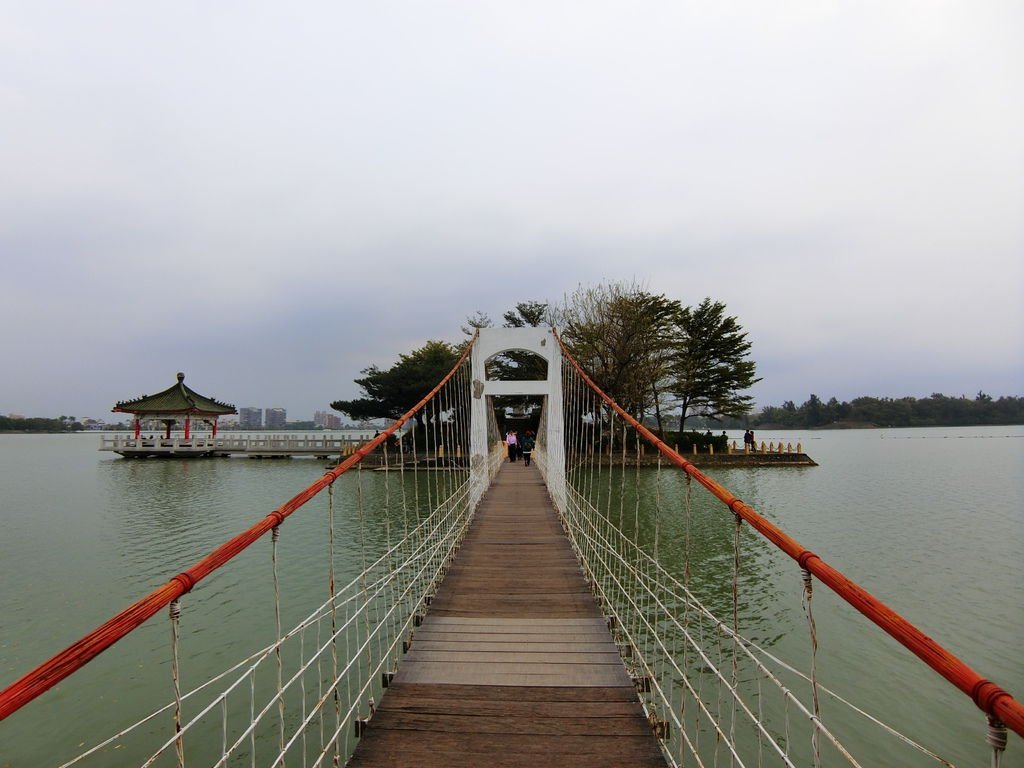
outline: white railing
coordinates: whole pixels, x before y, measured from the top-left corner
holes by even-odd
[[[661,442],[656,466],[643,466],[642,445],[650,439],[633,419],[576,371],[563,370],[566,463],[551,461],[540,428],[537,459],[549,488],[561,484],[566,488],[564,503],[556,505],[576,556],[605,616],[666,759],[672,765],[853,766],[878,764],[878,755],[904,750],[885,764],[952,764],[821,685],[817,671],[818,636],[812,608],[813,575],[800,559],[803,588],[800,596],[806,624],[806,654],[798,664],[780,657],[740,633],[740,616],[746,620],[768,586],[750,580],[748,562],[773,551],[758,538],[751,553],[743,531],[749,516],[739,514],[743,503],[733,498],[727,509],[733,513],[723,520],[714,501],[729,495]],[[988,739],[995,767],[1005,746],[1005,725],[990,722]],[[693,488],[713,490],[711,496],[692,498]]]
[[[244,763],[269,766],[292,764],[311,766],[335,765],[347,759],[409,644],[413,632],[452,561],[471,519],[466,472],[457,487],[403,537],[294,627],[283,634],[277,642],[258,651],[231,668],[180,696],[180,702],[193,716],[181,723],[180,731],[168,736],[142,765],[151,766],[180,749],[188,755],[188,764],[222,766]],[[177,704],[170,702],[62,765],[107,765],[119,748],[137,736],[146,741],[154,722],[166,722]]]
[[[618,517],[618,499],[608,505],[606,493],[600,493],[597,506],[570,484],[562,520],[569,539],[609,625],[664,754],[670,765],[863,765],[817,715],[817,697],[834,699],[894,738],[893,745],[913,748],[923,757],[947,766],[947,762],[856,708],[822,685],[812,685],[812,673],[802,672],[733,630],[733,619],[720,619],[652,554],[624,534]]]
[[[281,435],[242,436],[234,435],[213,437],[209,435],[193,436],[187,439],[179,435],[168,438],[157,436],[135,438],[127,435],[105,436],[101,437],[99,450],[129,454],[189,453],[241,454],[274,453],[293,455],[342,455],[365,443],[363,440],[341,437]]]

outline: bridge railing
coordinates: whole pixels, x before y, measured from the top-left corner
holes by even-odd
[[[845,718],[826,719],[821,712],[842,699],[819,683],[816,664],[818,639],[812,606],[813,586],[816,581],[860,611],[969,696],[989,716],[987,737],[997,764],[1006,742],[1006,727],[1024,735],[1024,709],[1019,701],[974,671],[862,588],[792,539],[668,446],[597,388],[563,344],[563,371],[567,499],[562,513],[564,525],[595,594],[602,605],[666,755],[672,764],[707,764],[722,760],[786,765],[859,764],[835,730]],[[751,528],[799,565],[811,667],[800,671],[741,634],[740,616],[750,596],[741,596],[741,574],[745,569],[743,528]],[[706,576],[691,570],[691,539],[698,540],[697,527],[708,525],[719,502],[733,519],[729,551],[716,536],[715,560],[730,563],[727,583],[699,597],[695,585],[707,587]],[[945,761],[898,733],[894,744],[909,745],[921,759]],[[640,499],[656,509],[641,543]],[[644,445],[660,454],[656,469],[640,468]],[[562,470],[548,465],[543,444],[538,446],[537,465],[548,475]],[[707,548],[707,529],[701,528],[701,543]],[[711,492],[694,498],[695,488]]]
[[[468,462],[457,455],[469,444],[470,344],[456,365],[432,391],[394,423],[280,507],[7,688],[0,692],[0,722],[144,624],[163,609],[169,609],[171,631],[167,655],[173,700],[64,763],[167,765],[201,764],[322,765],[345,761],[407,646],[471,519]],[[273,642],[253,651],[230,669],[188,690],[181,681],[190,678],[191,634],[185,594],[258,542],[269,539],[272,594],[257,591],[248,598],[273,602],[276,623]],[[326,582],[312,609],[291,629],[282,624],[282,594],[291,582],[288,571],[305,564],[283,562],[278,542],[287,520],[315,498],[326,504],[323,552],[303,555],[326,560]],[[355,496],[345,499],[346,510],[358,510],[359,574],[338,586],[336,565],[342,545],[350,554],[352,541],[338,542],[335,515],[337,481],[354,470],[344,488]],[[388,524],[385,542],[362,536],[363,519],[372,516],[401,522],[400,527]],[[394,462],[394,435],[412,423],[414,439]],[[373,480],[384,508],[364,508],[363,486]],[[366,457],[377,453],[386,457],[379,468],[363,469]],[[12,737],[0,723],[0,743]],[[247,638],[238,638],[235,647],[245,648]],[[49,764],[65,756],[45,755]]]

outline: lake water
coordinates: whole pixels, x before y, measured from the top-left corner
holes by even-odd
[[[821,466],[810,468],[733,468],[708,473],[807,547],[857,581],[980,672],[1019,697],[1024,696],[1024,556],[1024,427],[758,433],[758,439],[799,443]],[[255,521],[324,473],[322,461],[256,461],[241,459],[129,461],[97,452],[97,435],[0,435],[0,684],[2,688]],[[883,716],[961,766],[988,764],[982,716],[968,699],[819,586],[815,593],[822,681]],[[170,698],[166,618],[162,615],[0,725],[0,767],[55,765]],[[196,683],[273,638],[269,544],[261,542],[182,600],[186,686]],[[746,533],[742,626],[747,633],[804,662],[806,641],[795,565]],[[285,625],[309,611],[308,593],[325,594],[325,504],[317,500],[285,523],[280,552]],[[370,510],[385,492],[380,475],[365,472],[338,481],[339,581],[358,572],[362,551],[383,545],[402,523],[391,510],[386,515],[360,514],[357,498]],[[660,535],[668,559],[682,536],[667,504]],[[1004,765],[1024,765],[1024,742],[1012,734]],[[712,553],[700,574],[714,591],[716,554]],[[644,508],[641,525],[649,536],[651,510]],[[672,493],[671,480],[662,479],[662,493]]]

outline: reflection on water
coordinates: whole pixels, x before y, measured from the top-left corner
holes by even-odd
[[[1018,650],[1024,627],[1018,563],[1024,538],[1020,469],[1024,464],[1024,429],[1003,427],[971,430],[910,430],[784,435],[785,441],[801,441],[820,467],[713,470],[715,479],[1019,698],[1024,686]],[[0,564],[0,685],[7,684],[253,523],[324,472],[320,461],[193,460],[127,461],[97,453],[95,436],[4,436],[0,436]],[[982,717],[967,699],[819,586],[814,599],[820,644],[819,667],[823,682],[966,766],[986,762]],[[161,615],[0,726],[0,767],[51,764],[131,721],[170,694],[168,621]],[[621,502],[623,527],[659,553],[673,575],[684,579],[689,545],[689,582],[716,611],[731,616],[733,517],[696,485],[688,507],[686,483],[675,472],[650,470]],[[182,600],[183,685],[190,687],[271,640],[274,628],[269,540],[261,541]],[[745,526],[741,532],[740,625],[744,633],[806,669],[810,646],[800,602],[800,570]],[[379,473],[361,472],[338,480],[335,564],[339,582],[357,575],[365,552],[379,551],[398,537],[415,509],[415,489],[405,489]],[[288,519],[279,546],[283,623],[292,625],[327,595],[327,507],[319,498]],[[825,702],[825,713],[862,741],[877,739],[876,731]],[[418,489],[422,504],[442,491],[434,485]],[[1011,736],[1011,760],[1018,759],[1024,747]]]

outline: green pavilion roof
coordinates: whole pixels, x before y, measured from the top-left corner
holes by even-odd
[[[165,390],[154,395],[140,397],[132,400],[118,401],[112,411],[139,414],[165,414],[170,415],[185,414],[207,416],[215,416],[238,413],[235,406],[206,397],[192,390],[184,384],[184,373],[178,372],[177,383]]]

